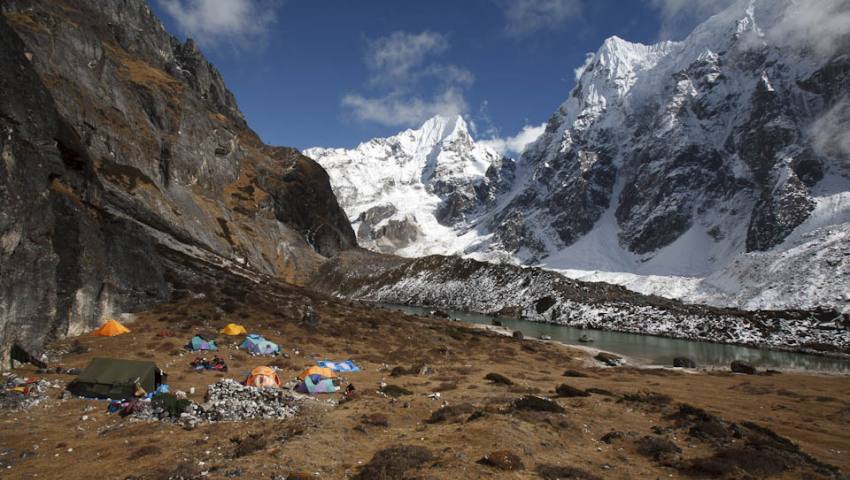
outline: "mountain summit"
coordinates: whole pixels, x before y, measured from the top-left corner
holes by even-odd
[[[467,246],[462,238],[474,224],[474,218],[495,205],[495,199],[506,190],[513,176],[514,162],[500,155],[488,147],[475,143],[462,116],[434,116],[417,129],[409,129],[391,137],[370,140],[351,150],[317,148],[307,149],[304,153],[318,162],[327,170],[337,198],[353,224],[360,244],[378,251],[396,253],[411,256],[450,251]]]

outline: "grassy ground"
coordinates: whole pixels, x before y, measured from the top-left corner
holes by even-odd
[[[723,478],[827,478],[838,475],[820,462],[850,472],[850,377],[794,374],[754,376],[599,367],[581,351],[545,342],[507,338],[449,321],[409,316],[315,297],[312,302],[322,321],[313,331],[299,324],[299,310],[308,299],[297,290],[271,301],[188,299],[138,315],[129,334],[114,338],[78,337],[56,343],[64,367],[84,367],[93,356],[152,359],[168,372],[172,390],[196,391],[189,397],[201,402],[207,385],[224,376],[242,380],[252,367],[266,363],[279,367],[287,380],[318,359],[354,359],[364,370],[345,376],[358,390],[355,400],[335,407],[326,401],[337,395],[322,396],[306,404],[301,415],[291,420],[208,424],[189,431],[172,424],[133,421],[107,414],[105,401],[52,399],[26,412],[0,412],[0,464],[12,466],[0,472],[2,478],[191,478],[203,471],[211,478],[331,478],[602,478],[718,477]],[[194,356],[181,349],[195,331],[218,329],[234,321],[281,344],[290,358],[251,357],[235,349],[238,337],[219,342],[231,370],[225,374],[193,372],[188,365]],[[585,397],[554,398],[564,413],[517,409],[512,402],[529,393],[555,397],[555,388],[561,384],[595,392]],[[392,399],[376,392],[381,381],[409,390],[411,394]],[[802,452],[758,428],[765,427],[800,446]],[[489,372],[503,375],[512,385],[483,379]],[[613,430],[623,434],[607,443],[599,440]],[[491,455],[491,466],[478,461],[500,449],[511,453]],[[697,414],[682,413],[681,402],[696,407]],[[428,365],[434,372],[419,376],[419,365]],[[395,366],[411,372],[392,377]],[[570,368],[584,377],[562,376]],[[429,419],[445,404],[452,407]],[[521,461],[523,470],[501,470],[515,466]],[[69,382],[68,375],[47,375]],[[28,366],[17,373],[34,374]],[[166,329],[175,336],[157,336]],[[426,396],[440,391],[439,400]]]

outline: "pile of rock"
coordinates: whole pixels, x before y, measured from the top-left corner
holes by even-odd
[[[261,388],[246,386],[231,379],[223,379],[209,386],[205,403],[195,407],[187,413],[192,413],[204,420],[213,421],[235,421],[258,418],[266,419],[283,418],[288,418],[297,414],[299,401],[295,394],[289,390],[274,388]]]
[[[48,398],[50,388],[59,389],[63,387],[62,382],[57,380],[52,382],[45,379],[40,379],[35,382],[8,372],[3,374],[3,378],[0,382],[0,409],[26,409],[31,408],[39,404]]]

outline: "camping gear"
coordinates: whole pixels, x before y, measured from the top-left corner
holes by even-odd
[[[240,345],[239,348],[245,350],[251,354],[258,355],[274,355],[280,353],[280,347],[274,343],[257,334],[249,334]]]
[[[324,360],[316,362],[319,367],[328,368],[335,372],[359,372],[360,369],[353,361],[349,360],[338,362]]]
[[[217,350],[217,346],[216,346],[214,341],[210,340],[206,340],[199,335],[195,335],[186,346],[187,349],[194,351],[213,350]]]
[[[126,399],[132,398],[138,387],[148,392],[152,392],[165,382],[166,376],[153,362],[105,358],[94,358],[78,377],[67,386],[67,390],[77,396],[97,398]]]
[[[322,367],[318,366],[312,366],[305,369],[301,374],[297,375],[300,380],[304,380],[307,376],[312,375],[318,375],[324,378],[336,378],[337,376],[335,372],[329,368]]]
[[[222,334],[233,336],[242,335],[247,335],[248,333],[244,326],[232,323],[231,323],[226,326],[219,331]]]
[[[110,319],[110,320],[100,327],[92,332],[92,335],[96,336],[100,336],[111,337],[124,334],[130,332],[130,330],[114,319]]]
[[[253,369],[245,382],[245,385],[264,388],[268,387],[275,388],[280,388],[281,382],[276,372],[271,368],[267,366],[260,366]]]
[[[321,375],[308,375],[294,388],[301,393],[334,393],[339,390],[339,388],[334,381],[334,379],[322,377]]]
[[[192,368],[198,371],[209,370],[213,370],[225,372],[229,369],[228,368],[225,362],[222,358],[216,356],[212,360],[208,360],[205,358],[196,357],[190,364]]]

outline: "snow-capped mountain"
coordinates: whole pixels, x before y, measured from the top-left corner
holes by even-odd
[[[326,167],[347,212],[364,226],[368,209],[388,205],[397,222],[422,210],[444,220],[435,227],[417,217],[418,234],[395,252],[410,256],[425,253],[463,253],[481,259],[504,259],[561,270],[568,275],[623,283],[642,292],[719,304],[763,307],[811,307],[822,304],[850,311],[847,297],[837,292],[847,281],[846,224],[850,219],[850,21],[850,3],[845,0],[826,0],[815,15],[809,3],[790,0],[742,0],[704,22],[683,41],[641,45],[612,36],[586,63],[575,88],[548,121],[545,132],[514,163],[494,156],[456,155],[450,159],[466,158],[448,193],[461,192],[462,203],[432,185],[428,161],[462,143],[471,152],[473,143],[459,142],[460,134],[447,146],[439,141],[423,143],[438,154],[419,156],[405,144],[416,144],[441,121],[432,120],[421,129],[364,144],[351,152],[317,149],[306,152]],[[421,180],[403,176],[400,165],[414,166]],[[447,223],[439,211],[460,212]],[[486,185],[486,195],[478,195],[478,181]]]
[[[474,142],[464,119],[459,116],[451,118],[436,116],[427,121],[418,129],[410,129],[388,138],[374,139],[361,144],[353,150],[316,148],[305,150],[305,154],[317,160],[327,171],[338,199],[353,224],[361,245],[379,251],[414,256],[436,253],[461,253],[475,233],[469,231],[473,219],[494,206],[496,197],[506,190],[513,177],[514,161],[501,156],[491,149]]]

